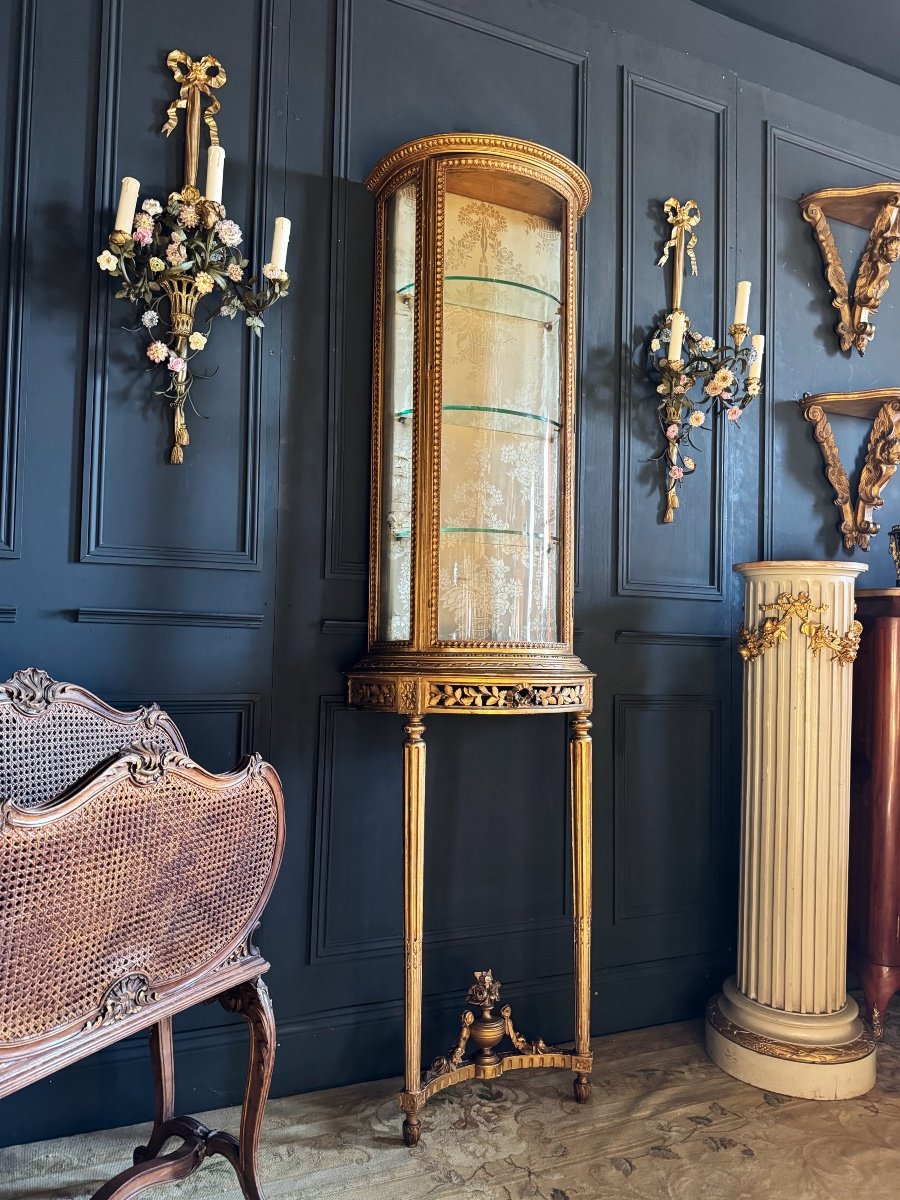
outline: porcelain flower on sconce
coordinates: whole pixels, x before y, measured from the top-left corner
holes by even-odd
[[[760,375],[752,375],[754,366],[761,361],[761,351],[753,347],[743,349],[737,344],[717,346],[713,338],[694,332],[685,317],[683,337],[677,358],[670,358],[672,339],[671,324],[673,313],[651,335],[646,366],[658,394],[657,414],[664,441],[663,448],[652,458],[663,465],[666,497],[663,523],[672,523],[679,504],[678,489],[698,467],[689,450],[701,451],[694,438],[709,431],[717,413],[722,413],[729,424],[737,425],[744,411],[761,389]]]
[[[262,269],[261,278],[245,278],[249,263],[242,251],[243,232],[221,203],[225,152],[219,144],[215,115],[220,106],[212,91],[227,80],[219,61],[209,55],[196,62],[177,49],[169,54],[166,62],[180,85],[179,97],[170,105],[163,131],[168,136],[177,125],[178,108],[186,108],[185,181],[181,191],[171,193],[164,204],[155,198],[146,198],[137,212],[140,185],[138,179],[124,178],[113,232],[109,238],[109,248],[96,257],[99,268],[121,281],[115,298],[128,300],[143,310],[136,330],[148,338],[146,354],[152,366],[164,371],[164,386],[154,393],[168,400],[173,411],[174,443],[169,460],[176,464],[183,462],[184,447],[190,443],[184,412],[196,376],[189,363],[205,347],[216,316],[231,317],[242,311],[247,326],[259,337],[264,324],[262,315],[270,306],[288,294],[289,279],[285,266],[291,222],[282,216],[276,219],[270,259]],[[202,194],[197,186],[201,114],[210,131],[205,188]],[[209,105],[201,113],[201,96],[210,97]]]
[[[760,334],[752,337],[750,347],[742,347],[750,332],[746,323],[749,304],[750,282],[739,282],[733,323],[729,326],[730,343],[718,346],[713,338],[695,331],[681,305],[685,253],[691,261],[692,274],[698,273],[694,251],[697,238],[693,230],[700,220],[700,211],[694,200],[682,205],[673,197],[664,202],[664,212],[673,229],[657,265],[663,266],[668,260],[670,247],[674,249],[673,280],[673,308],[650,335],[647,351],[647,371],[658,392],[657,415],[664,442],[662,449],[653,457],[664,469],[665,502],[662,520],[667,524],[674,522],[675,511],[680,505],[678,491],[698,466],[687,450],[700,450],[693,437],[710,428],[717,413],[723,414],[729,424],[738,424],[745,409],[762,390],[761,371],[764,339]]]

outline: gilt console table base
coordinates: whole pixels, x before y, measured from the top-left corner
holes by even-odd
[[[367,654],[348,673],[349,705],[405,717],[403,756],[405,1016],[404,1139],[415,1146],[421,1134],[420,1112],[430,1095],[465,1078],[495,1078],[509,1069],[567,1065],[576,1071],[576,1099],[589,1095],[589,1008],[591,768],[589,733],[593,675],[573,652],[576,350],[576,226],[590,199],[590,183],[579,167],[547,147],[488,134],[450,133],[411,140],[380,159],[365,181],[376,202],[370,550]],[[433,713],[504,716],[546,713],[573,716],[570,742],[576,987],[574,1054],[520,1038],[505,1011],[493,1016],[500,989],[489,970],[478,973],[468,1001],[482,1012],[464,1014],[456,1046],[423,1076],[421,1055],[425,774],[424,721]],[[496,1049],[506,1037],[515,1050],[502,1056]],[[470,1039],[479,1052],[466,1060]]]
[[[404,1114],[403,1137],[408,1147],[418,1144],[421,1134],[420,1111],[431,1095],[463,1080],[495,1078],[509,1070],[535,1068],[568,1068],[575,1072],[574,1095],[579,1104],[587,1101],[591,1095],[590,1006],[591,863],[592,763],[589,710],[580,710],[572,719],[570,746],[570,775],[572,822],[574,951],[575,955],[575,1052],[560,1052],[539,1042],[523,1050],[523,1040],[514,1033],[508,1008],[503,1010],[504,1031],[516,1044],[516,1052],[500,1056],[481,1053],[481,1060],[466,1061],[460,1058],[466,1040],[466,1013],[458,1049],[460,1060],[447,1069],[421,1074],[422,943],[423,931],[425,761],[424,724],[419,715],[410,716],[405,727],[403,771],[404,793],[404,888],[406,972],[405,1001],[406,1050],[405,1085],[397,1100]],[[512,696],[522,698],[523,711],[541,711],[545,692],[561,685],[548,685],[543,689],[524,684],[513,690]],[[591,696],[591,679],[581,679],[577,685],[579,697]],[[561,701],[573,703],[568,692]]]
[[[360,671],[349,675],[350,704],[402,712],[403,702],[424,702],[437,712],[530,714],[553,711],[571,714],[569,750],[573,883],[573,929],[575,981],[575,1043],[572,1052],[548,1046],[541,1040],[528,1042],[515,1031],[508,1005],[495,1018],[474,986],[469,993],[469,1003],[483,1008],[481,1021],[470,1012],[463,1014],[459,1041],[447,1057],[438,1059],[423,1074],[421,1045],[424,865],[424,825],[426,770],[425,724],[421,712],[405,714],[403,756],[404,851],[405,1053],[404,1086],[398,1096],[398,1106],[404,1114],[403,1137],[408,1147],[417,1145],[421,1136],[421,1112],[431,1095],[469,1079],[495,1079],[510,1070],[544,1068],[567,1069],[576,1073],[573,1088],[576,1101],[584,1104],[591,1096],[590,983],[592,825],[592,750],[590,713],[593,675],[574,672],[571,678],[513,675],[487,685],[478,675],[459,671],[451,683],[444,677],[369,676]],[[493,1053],[490,1035],[478,1036],[486,1021],[496,1032],[496,1045],[507,1036],[515,1049],[503,1054]],[[499,986],[489,971],[475,973],[481,987],[497,989],[492,1004],[499,1002]],[[482,1050],[470,1060],[463,1057],[469,1038]]]

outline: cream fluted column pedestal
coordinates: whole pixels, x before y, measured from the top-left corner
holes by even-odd
[[[856,1002],[846,996],[846,971],[852,662],[855,657],[854,581],[866,566],[850,563],[792,561],[740,564],[734,569],[746,578],[744,665],[741,874],[737,973],[707,1007],[706,1046],[711,1058],[730,1075],[767,1090],[812,1099],[839,1099],[865,1094],[875,1082],[875,1045],[859,1018]]]

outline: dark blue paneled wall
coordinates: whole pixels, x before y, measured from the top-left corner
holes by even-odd
[[[844,557],[822,461],[795,403],[801,392],[895,384],[900,311],[889,291],[866,359],[841,356],[816,248],[795,201],[813,188],[897,177],[900,139],[887,129],[900,97],[895,87],[681,1],[595,4],[582,0],[217,0],[217,4],[127,0],[9,0],[0,7],[0,171],[0,337],[5,386],[0,413],[0,677],[32,663],[126,705],[157,699],[177,717],[196,759],[218,770],[252,747],[272,756],[287,785],[288,853],[262,935],[281,1034],[275,1088],[281,1094],[399,1072],[401,1065],[400,720],[347,710],[341,674],[363,651],[366,579],[373,205],[361,182],[371,165],[402,140],[451,129],[496,132],[539,140],[575,158],[591,176],[595,198],[582,227],[577,651],[597,671],[594,1027],[597,1032],[694,1015],[731,967],[734,940],[739,678],[732,636],[741,608],[731,563],[761,557]],[[572,1030],[563,723],[548,719],[429,723],[424,1052],[444,1051],[472,968],[493,966],[524,1027],[561,1040]],[[95,267],[124,173],[160,196],[180,184],[181,140],[158,135],[174,85],[164,60],[172,47],[219,56],[229,74],[218,122],[227,155],[225,200],[260,263],[275,214],[292,217],[292,294],[255,343],[238,324],[216,325],[204,356],[219,372],[196,389],[192,445],[182,468],[167,465],[168,413],[151,394],[127,310]],[[723,333],[738,277],[756,281],[751,320],[768,334],[767,393],[738,430],[712,430],[674,527],[660,526],[654,395],[643,375],[639,343],[666,303],[666,277],[655,266],[661,239],[660,202],[670,195],[700,202],[699,277],[686,283],[685,305],[701,327]],[[0,1104],[2,1139],[13,1141],[147,1118],[152,1110],[143,1040],[116,1047]],[[184,1016],[178,1039],[181,1107],[196,1110],[239,1098],[244,1032],[216,1010]],[[858,463],[863,424],[839,418],[836,431],[848,464]],[[872,586],[893,580],[882,533],[870,553]],[[882,512],[884,526],[900,518],[900,484]]]

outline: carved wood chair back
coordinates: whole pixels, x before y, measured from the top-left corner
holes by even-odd
[[[14,800],[18,808],[33,808],[55,799],[84,776],[123,749],[139,741],[160,751],[171,750],[184,754],[188,750],[174,721],[155,704],[128,713],[115,709],[90,692],[74,684],[57,682],[42,670],[29,667],[0,685],[0,800]]]
[[[257,755],[247,757],[233,773],[213,776],[188,758],[178,728],[156,706],[122,714],[84,690],[29,669],[0,687],[0,1098],[142,1028],[150,1028],[157,1112],[149,1144],[135,1152],[135,1165],[95,1193],[95,1200],[123,1200],[161,1182],[186,1177],[211,1153],[222,1153],[233,1163],[246,1197],[263,1198],[256,1173],[259,1130],[273,1065],[275,1034],[271,1005],[261,976],[270,966],[251,942],[281,862],[284,838],[283,792],[276,771]],[[247,1018],[251,1036],[250,1069],[239,1140],[175,1114],[171,1016],[194,1004],[214,999]],[[173,1136],[183,1139],[179,1150],[161,1156],[164,1143]]]

